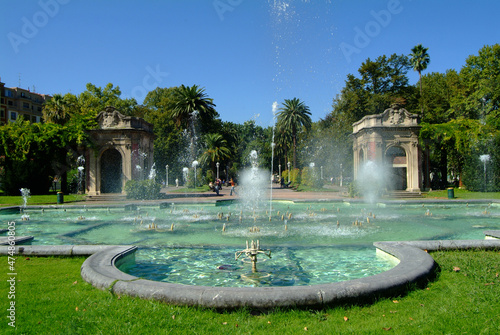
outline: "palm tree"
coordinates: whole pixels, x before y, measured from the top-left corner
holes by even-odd
[[[42,110],[43,116],[43,120],[48,123],[65,124],[69,120],[71,111],[70,112],[71,106],[61,94],[55,94],[52,98],[44,103],[43,112]]]
[[[205,92],[204,88],[200,88],[196,85],[189,87],[182,85],[176,89],[173,95],[173,107],[171,111],[171,115],[176,122],[178,126],[183,125],[186,129],[191,117],[197,114],[202,122],[209,120],[211,120],[219,114],[215,110],[215,104],[213,103],[213,99],[209,98]]]
[[[430,61],[430,58],[427,52],[428,48],[425,48],[420,44],[411,49],[412,53],[410,56],[410,62],[414,70],[418,72],[419,76],[420,90],[420,94],[422,97],[422,79],[421,72],[426,69]],[[422,115],[423,117],[424,110],[422,104],[421,109]]]
[[[201,165],[202,164],[210,163],[212,171],[213,171],[215,167],[215,163],[228,159],[231,155],[230,150],[227,145],[227,141],[219,134],[206,134],[204,137],[206,147],[200,158]]]
[[[292,137],[293,153],[293,166],[296,167],[296,139],[298,130],[302,127],[305,127],[307,131],[311,129],[312,122],[310,116],[311,114],[308,106],[297,98],[290,99],[285,99],[285,100],[277,115],[278,119],[277,123],[278,127],[282,129],[286,129],[290,131]]]

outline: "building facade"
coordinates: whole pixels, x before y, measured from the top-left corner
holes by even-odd
[[[5,87],[5,83],[0,82],[0,124],[4,124],[8,122],[15,122],[18,118],[22,118],[33,123],[41,122],[42,118],[42,111],[44,102],[50,99],[50,95],[36,93],[26,89],[15,87]]]

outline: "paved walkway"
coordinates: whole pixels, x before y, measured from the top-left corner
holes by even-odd
[[[166,198],[159,201],[164,202],[214,202],[218,200],[226,200],[239,199],[239,194],[237,193],[230,196],[230,187],[224,187],[219,191],[219,195],[211,191],[199,193],[188,193],[170,192],[176,188],[172,187],[168,189],[162,189],[162,193],[165,193]],[[347,197],[339,192],[331,192],[327,191],[323,192],[298,192],[292,189],[285,188],[273,187],[272,192],[272,200],[331,200],[336,199],[341,200]],[[271,191],[268,189],[266,194],[270,195]],[[238,192],[238,187],[236,187],[236,192]]]
[[[230,195],[230,187],[224,187],[219,193],[219,195],[212,191],[196,193],[186,193],[180,192],[174,187],[167,188],[163,188],[161,191],[165,198],[158,200],[140,201],[142,203],[175,202],[186,202],[209,203],[219,200],[226,200],[239,199],[239,195],[237,194]],[[273,187],[272,192],[272,200],[318,200],[341,200],[347,198],[346,191],[342,192],[344,193],[331,191],[317,192],[299,192],[286,188]],[[87,201],[87,204],[96,205],[107,205],[123,203],[135,203],[139,201],[135,200],[128,199],[118,200],[108,200],[95,198],[95,200]],[[239,187],[236,187],[236,192],[238,192]],[[269,188],[267,193],[270,194]]]

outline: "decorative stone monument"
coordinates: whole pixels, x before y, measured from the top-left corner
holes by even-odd
[[[422,187],[422,152],[418,142],[420,128],[418,115],[410,113],[399,104],[395,103],[381,114],[367,115],[353,125],[353,134],[354,170],[354,178],[356,179],[361,166],[365,161],[372,161],[383,165],[389,169],[391,174],[389,178],[391,182],[390,188],[394,190],[404,190],[417,193]]]
[[[99,195],[105,193],[124,193],[125,182],[132,179],[139,180],[146,178],[153,163],[153,143],[154,137],[152,125],[140,118],[123,115],[113,107],[108,107],[97,115],[98,128],[89,132],[93,146],[87,150],[86,156],[87,168],[87,193],[91,196]]]

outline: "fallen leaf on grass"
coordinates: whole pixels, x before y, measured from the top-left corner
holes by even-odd
[[[399,301],[395,300],[393,300],[393,303],[399,303]]]
[[[383,327],[382,329],[386,331],[388,331],[392,329],[392,327]]]
[[[271,324],[271,321],[268,321],[268,324]]]
[[[227,325],[227,322],[224,322],[221,324],[226,325]]]
[[[454,273],[455,272],[459,272],[461,269],[459,267],[455,266],[453,268]]]
[[[344,321],[348,321],[350,319],[346,316],[344,316]]]
[[[304,330],[307,331],[308,331],[308,327],[304,327]]]
[[[411,317],[408,318],[413,321],[415,320]]]
[[[172,315],[172,319],[175,320],[175,315]]]
[[[75,281],[74,280],[73,285],[75,285],[79,282],[77,281]]]
[[[79,311],[79,308],[77,307],[76,306],[75,311]]]
[[[483,284],[486,286],[493,285],[496,283],[492,282],[491,283],[487,283]]]

